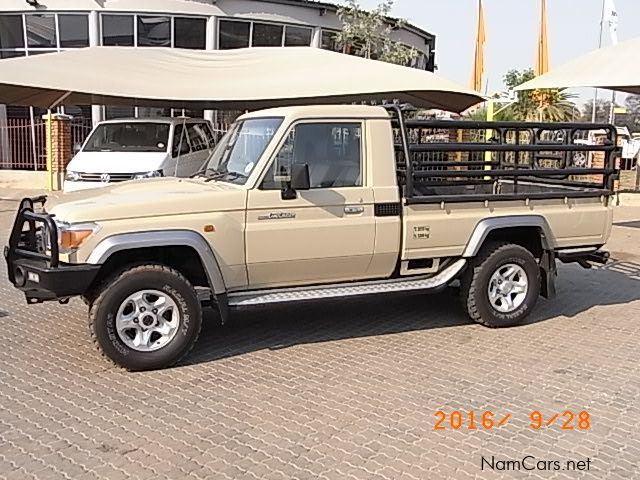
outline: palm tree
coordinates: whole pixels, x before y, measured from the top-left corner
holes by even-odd
[[[579,111],[572,99],[576,99],[577,95],[556,89],[543,89],[545,90],[522,91],[518,92],[518,101],[504,110],[513,120],[558,122],[575,120],[579,115]],[[521,84],[534,78],[533,70],[529,69],[524,71],[510,70],[503,79],[507,87],[512,89]]]

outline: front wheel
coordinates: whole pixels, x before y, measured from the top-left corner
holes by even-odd
[[[197,340],[202,325],[202,312],[195,290],[186,278],[177,271],[167,266],[153,264],[134,267],[124,271],[109,280],[90,307],[89,319],[91,334],[101,351],[116,364],[130,370],[149,370],[167,367],[177,362],[189,352]]]
[[[505,327],[521,324],[533,309],[539,297],[541,281],[540,268],[535,258],[530,251],[519,245],[495,242],[485,245],[463,277],[461,283],[461,294],[464,307],[471,319],[486,326],[493,327]]]

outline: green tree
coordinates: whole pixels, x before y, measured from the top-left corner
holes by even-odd
[[[547,121],[556,122],[576,120],[580,117],[580,113],[572,99],[578,96],[562,90],[554,89],[538,89],[540,90],[518,91],[518,101],[504,110],[505,114],[515,120],[526,121]],[[534,78],[534,73],[532,69],[521,70],[510,70],[504,77],[504,82],[508,89],[512,89]]]
[[[392,20],[389,16],[395,0],[384,0],[373,10],[367,11],[362,8],[357,0],[347,0],[347,4],[338,8],[337,14],[342,23],[342,29],[336,36],[337,44],[342,45],[343,53],[356,54],[365,58],[374,59],[401,65],[409,65],[418,55],[418,50],[391,40],[391,32],[405,26],[404,20]]]
[[[611,103],[610,101],[599,98],[596,102],[596,112],[595,123],[609,123]],[[586,122],[591,122],[593,117],[592,118],[593,106],[593,101],[591,100],[583,104],[582,112],[581,121]]]

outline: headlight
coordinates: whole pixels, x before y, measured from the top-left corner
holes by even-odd
[[[155,170],[157,171],[153,171],[140,173],[135,174],[133,178],[136,179],[141,179],[158,177],[162,177],[164,175],[163,174],[162,170]]]
[[[70,253],[78,249],[83,242],[91,235],[96,232],[99,228],[98,224],[92,223],[71,224],[56,221],[58,229],[58,240],[60,253]]]
[[[65,176],[65,180],[73,182],[82,180],[81,179],[81,175],[77,172],[71,171],[67,171],[66,175]]]

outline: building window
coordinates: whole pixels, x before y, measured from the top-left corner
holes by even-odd
[[[30,14],[25,15],[27,35],[27,46],[30,48],[58,48],[57,41],[55,15],[51,14]]]
[[[104,116],[105,120],[120,118],[133,118],[135,115],[135,107],[131,106],[104,106]]]
[[[58,14],[58,20],[60,43],[60,48],[66,48],[89,47],[89,37],[88,16],[86,15],[68,14]]]
[[[158,46],[171,47],[171,21],[170,17],[160,16],[143,16],[139,15],[137,18],[137,46]]]
[[[134,46],[134,17],[131,15],[110,15],[101,15],[102,25],[102,45],[107,46]]]
[[[287,25],[285,29],[285,37],[284,46],[311,46],[312,28],[293,26]]]
[[[25,56],[25,52],[24,51],[8,50],[0,50],[0,59],[14,58],[17,57]]]
[[[246,22],[221,20],[219,23],[219,49],[231,49],[248,47],[250,43],[250,36],[251,22]]]
[[[326,30],[323,29],[321,33],[321,47],[322,49],[340,52],[342,51],[342,47],[338,44],[337,37],[338,31]]]
[[[206,45],[206,19],[200,18],[188,18],[174,17],[174,46],[178,48],[197,49],[205,49]]]
[[[253,25],[252,46],[259,47],[282,46],[283,36],[283,26],[274,24],[254,23]]]
[[[23,24],[21,15],[0,15],[0,49],[9,49],[24,48],[24,35]]]

